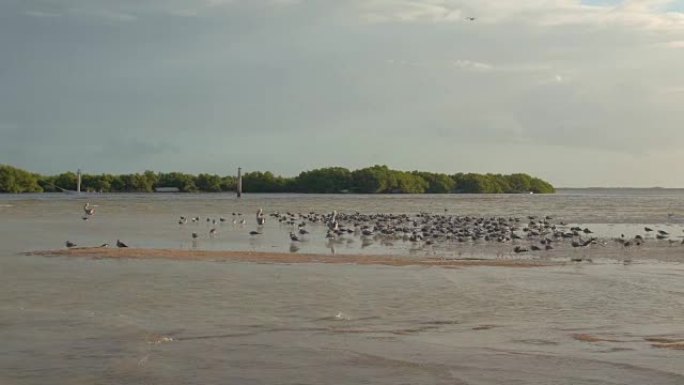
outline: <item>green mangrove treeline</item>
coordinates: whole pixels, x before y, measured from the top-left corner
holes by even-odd
[[[341,167],[331,167],[302,172],[297,177],[287,177],[277,176],[270,172],[253,171],[243,174],[243,192],[353,193],[555,193],[554,187],[546,181],[521,173],[506,175],[494,174],[459,173],[451,175],[420,171],[407,172],[390,169],[386,166],[377,165],[352,171]],[[142,173],[116,175],[108,174],[82,175],[81,191],[112,192],[153,192],[160,187],[174,187],[183,192],[209,192],[236,191],[236,176],[221,176],[213,174],[202,174],[194,175],[177,172],[166,173],[146,171]],[[57,192],[65,190],[77,190],[77,176],[73,171],[51,176],[44,176],[6,165],[0,165],[0,192],[9,193],[36,192]]]

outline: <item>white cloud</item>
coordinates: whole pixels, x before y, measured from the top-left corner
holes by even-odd
[[[465,17],[473,16],[477,18],[472,24],[492,24],[510,22],[547,26],[580,25],[602,27],[613,25],[650,30],[670,31],[675,30],[684,31],[684,14],[676,12],[668,12],[662,11],[672,0],[638,0],[626,1],[623,5],[617,6],[586,5],[577,0],[527,0],[511,1],[489,0],[433,0],[429,1],[407,0],[375,0],[362,2],[360,6],[363,19],[374,22],[466,22]]]
[[[485,72],[493,70],[495,68],[490,64],[481,62],[466,60],[456,60],[452,62],[452,65],[460,69],[472,71]]]

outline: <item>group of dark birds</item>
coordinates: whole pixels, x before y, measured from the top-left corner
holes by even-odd
[[[91,205],[90,202],[86,202],[83,207],[84,214],[82,218],[83,220],[87,220],[95,214],[95,209],[98,205]],[[71,241],[67,240],[64,245],[68,248],[74,248],[79,246]],[[117,247],[122,248],[129,247],[125,243],[118,239],[117,238],[116,245]],[[109,243],[104,243],[97,247],[105,248],[109,247]]]
[[[532,252],[543,252],[566,246],[572,248],[587,248],[593,245],[607,246],[610,239],[596,237],[589,227],[571,226],[550,216],[500,217],[466,216],[425,213],[415,215],[386,213],[364,214],[358,212],[350,213],[339,213],[334,211],[326,214],[313,212],[303,213],[286,212],[286,213],[274,212],[268,215],[281,226],[288,230],[289,239],[293,244],[310,240],[310,228],[318,227],[316,233],[324,232],[329,244],[351,242],[356,238],[360,238],[362,247],[378,242],[383,245],[392,246],[396,242],[409,242],[415,247],[453,247],[460,244],[467,245],[499,244],[516,254]],[[644,227],[645,235],[639,234],[628,239],[624,234],[612,240],[624,248],[643,245],[647,239],[665,240],[672,244],[678,242],[670,238],[670,234],[666,230]],[[250,236],[262,235],[266,219],[263,210],[259,209],[256,214],[256,230],[249,231]],[[233,213],[233,224],[245,224],[246,222],[241,213]],[[212,224],[228,222],[221,216],[218,220],[206,218],[206,222]],[[210,238],[216,235],[216,227],[212,226],[209,234]],[[179,224],[187,223],[186,217],[180,217]],[[192,217],[193,223],[200,223],[199,217]],[[200,235],[193,231],[192,238],[197,239]],[[654,236],[648,235],[653,232]]]
[[[78,246],[77,244],[68,240],[64,243],[67,248],[73,248]],[[118,239],[117,238],[116,245],[119,248],[125,248],[129,246],[124,243]],[[109,243],[104,243],[97,247],[103,248],[105,248],[109,247]]]
[[[550,216],[505,217],[499,216],[486,217],[482,216],[421,213],[414,215],[385,213],[363,214],[359,212],[349,213],[317,213],[312,211],[307,213],[275,212],[269,214],[273,221],[289,230],[288,235],[292,244],[308,241],[311,237],[309,228],[314,227],[319,234],[324,233],[329,245],[352,242],[359,237],[363,248],[376,242],[390,247],[396,242],[409,242],[414,247],[453,247],[457,245],[468,245],[501,244],[515,254],[550,251],[558,247],[586,248],[594,245],[607,246],[609,239],[599,239],[589,227],[571,226]],[[644,233],[629,238],[622,234],[612,240],[623,248],[642,246],[648,239],[684,244],[684,240],[680,241],[671,238],[668,231],[645,226]],[[268,217],[260,207],[255,216],[256,229],[249,231],[249,237],[262,235]],[[211,227],[208,234],[211,239],[218,234],[217,226],[231,221],[225,217],[203,219]],[[232,212],[232,223],[241,227],[248,222],[241,212]],[[199,216],[189,217],[181,216],[178,221],[179,226],[191,223],[198,224],[202,222]],[[86,219],[95,214],[95,207],[86,202],[83,208]],[[129,247],[118,238],[115,245],[120,248]],[[192,231],[191,236],[194,241],[201,237],[197,231]],[[66,248],[78,247],[75,243],[66,240]],[[110,247],[107,242],[98,247]]]

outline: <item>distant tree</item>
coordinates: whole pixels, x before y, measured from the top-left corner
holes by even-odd
[[[376,165],[352,171],[341,167],[328,167],[302,172],[295,178],[277,176],[270,172],[253,171],[243,175],[243,191],[248,192],[299,192],[336,193],[346,191],[361,193],[522,193],[555,193],[554,187],[547,182],[523,173],[516,173],[508,175],[494,174],[459,173],[451,175],[421,171],[407,172],[389,169],[386,165]],[[182,192],[204,191],[208,192],[227,191],[235,191],[237,182],[236,177],[232,176],[221,177],[214,174],[204,174],[194,175],[177,172],[158,173],[148,170],[142,173],[114,175],[108,174],[94,175],[82,174],[82,189],[89,191],[114,192],[152,192],[157,187],[176,187]],[[78,187],[76,173],[68,172],[53,176],[41,176],[7,165],[0,165],[0,192],[28,192],[74,190]]]
[[[160,173],[158,181],[158,187],[174,187],[178,188],[182,192],[197,192],[198,190],[196,183],[196,177],[192,175],[178,172],[172,172],[170,173]]]
[[[237,178],[232,176],[225,176],[221,178],[221,184],[220,182],[221,191],[236,191],[237,187]]]
[[[396,184],[393,178],[394,176],[386,165],[376,165],[374,166],[356,170],[351,173],[352,179],[352,183],[355,192],[362,193],[384,193],[389,192],[390,188]]]
[[[517,193],[527,193],[531,191],[531,178],[528,174],[517,173],[516,174],[512,174],[507,177],[508,182],[510,187],[510,192]]]
[[[196,179],[196,183],[197,187],[200,191],[209,192],[219,192],[222,190],[221,186],[222,180],[218,175],[206,174],[199,174]]]
[[[420,194],[426,192],[429,186],[428,182],[420,176],[412,173],[397,171],[392,171],[392,176],[391,180],[393,184],[387,189],[389,190],[385,192],[396,193]]]
[[[309,193],[338,193],[350,189],[352,185],[352,177],[351,173],[348,169],[340,167],[329,167],[302,172],[295,179],[295,184],[297,187],[298,191]]]
[[[245,173],[242,178],[243,188],[244,192],[285,192],[285,187],[288,182],[285,178],[279,176],[277,177],[272,173],[268,171],[266,172],[255,171],[253,172]]]
[[[488,193],[492,189],[490,182],[487,177],[481,174],[469,173],[464,175],[459,181],[458,186],[459,189],[458,192],[467,193]]]
[[[552,185],[547,182],[535,177],[532,177],[530,183],[530,191],[536,193],[555,193],[556,191],[555,189]]]
[[[38,184],[39,176],[17,168],[7,165],[0,165],[0,192],[7,193],[41,192],[43,191],[42,187]]]
[[[57,187],[64,190],[68,190],[75,191],[77,188],[77,182],[78,178],[76,174],[72,172],[66,172],[56,176],[54,183]]]
[[[424,179],[428,184],[426,191],[428,193],[448,193],[453,192],[455,186],[455,182],[452,178],[445,174],[418,171],[414,171],[413,174],[417,175]]]

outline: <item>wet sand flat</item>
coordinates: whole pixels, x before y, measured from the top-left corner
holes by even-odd
[[[189,250],[149,248],[118,248],[84,247],[79,248],[33,251],[25,253],[26,255],[49,256],[64,256],[73,257],[119,259],[159,259],[193,261],[224,261],[291,264],[298,263],[317,263],[396,266],[432,266],[450,268],[477,266],[522,267],[536,267],[549,266],[559,264],[549,261],[516,259],[496,260],[461,260],[438,258],[416,258],[376,255],[333,255],[240,251],[223,251]]]

